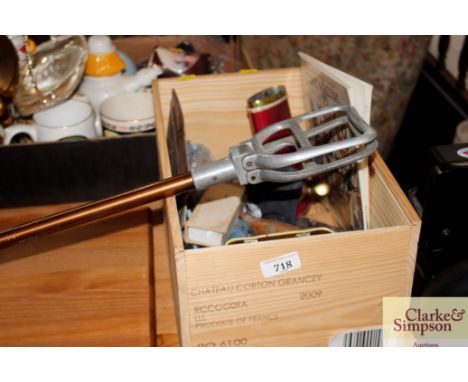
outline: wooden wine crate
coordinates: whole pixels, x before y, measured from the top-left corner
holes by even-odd
[[[420,220],[381,158],[377,153],[373,159],[373,169],[370,179],[370,230],[358,231],[191,250],[184,250],[180,226],[174,197],[165,201],[165,220],[177,310],[180,341],[184,346],[222,346],[226,345],[269,346],[327,346],[330,338],[343,331],[381,325],[382,315],[382,297],[387,296],[409,296],[411,292],[420,226]],[[172,88],[177,92],[185,119],[186,138],[195,143],[202,143],[209,147],[215,160],[225,157],[230,147],[251,136],[245,105],[249,96],[267,87],[282,84],[287,88],[292,116],[305,112],[299,67],[246,74],[226,74],[197,77],[191,80],[169,79],[154,81],[153,86],[158,122],[158,140],[160,169],[163,179],[171,175],[165,136]],[[279,276],[264,279],[259,263],[296,251],[302,264],[300,268]]]

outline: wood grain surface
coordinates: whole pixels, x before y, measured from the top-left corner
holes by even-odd
[[[0,346],[149,346],[157,344],[172,345],[178,344],[175,320],[171,313],[173,306],[167,264],[160,203],[151,207],[147,206],[60,233],[27,242],[0,252]],[[72,205],[58,205],[28,208],[0,210],[0,229],[14,225],[65,209]],[[157,336],[156,317],[161,319],[158,328],[162,330]],[[160,279],[159,288],[155,288],[155,278]],[[157,300],[161,300],[160,309],[156,310]]]
[[[327,346],[330,338],[340,332],[350,329],[382,325],[382,296],[405,296],[404,270],[408,254],[409,227],[402,226],[385,229],[379,229],[284,240],[245,244],[222,251],[211,249],[186,251],[187,279],[187,295],[190,318],[191,346],[245,339],[247,346]],[[269,279],[262,276],[260,263],[292,252],[296,252],[300,258],[301,268]]]
[[[152,207],[153,215],[153,240],[155,291],[155,306],[156,328],[156,346],[178,346],[179,342],[178,329],[176,317],[176,306],[174,300],[173,278],[171,276],[170,255],[172,258],[167,239],[167,226],[164,222],[164,210],[162,207],[163,202],[158,202]]]

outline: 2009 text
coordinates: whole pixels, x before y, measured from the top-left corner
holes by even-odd
[[[323,293],[321,289],[317,289],[313,290],[305,291],[300,292],[299,297],[300,300],[308,300],[317,298],[321,297]]]

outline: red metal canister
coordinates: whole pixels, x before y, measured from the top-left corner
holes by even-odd
[[[263,90],[250,97],[247,102],[248,107],[247,109],[253,135],[261,130],[277,122],[291,118],[291,114],[289,106],[287,94],[285,86],[279,85],[280,86],[271,87]],[[268,142],[291,134],[287,131],[280,131],[269,138],[266,142]]]

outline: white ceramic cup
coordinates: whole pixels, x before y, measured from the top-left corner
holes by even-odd
[[[139,133],[151,131],[155,129],[155,124],[153,100],[152,94],[148,92],[137,92],[133,93],[122,94],[110,97],[102,103],[99,109],[102,126],[104,130],[104,135]]]
[[[39,142],[92,139],[96,137],[94,110],[90,104],[72,99],[50,108],[33,114],[33,125],[20,124],[16,124],[9,127],[4,130],[4,144],[10,144],[17,134],[25,134],[31,137],[32,141]]]

